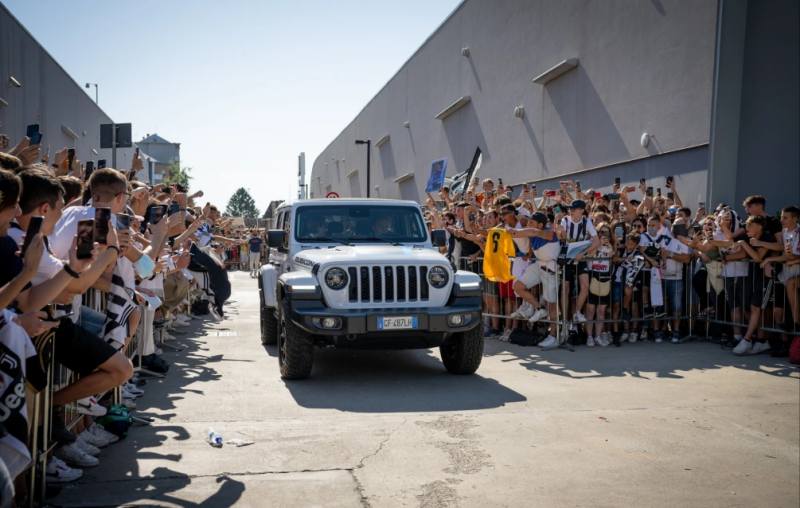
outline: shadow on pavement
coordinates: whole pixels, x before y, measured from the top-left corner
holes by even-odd
[[[731,351],[711,342],[701,341],[681,344],[649,343],[624,344],[619,348],[611,346],[604,348],[596,347],[591,349],[584,346],[576,346],[574,352],[564,349],[544,351],[537,347],[525,347],[493,340],[486,343],[486,354],[498,357],[507,356],[502,360],[516,362],[530,370],[577,379],[631,376],[644,379],[657,378],[683,379],[682,371],[705,370],[733,367],[781,377],[800,377],[800,370],[784,358],[773,358],[768,355],[744,356],[734,356]]]
[[[221,377],[213,365],[226,360],[222,355],[207,356],[201,340],[194,339],[222,328],[219,323],[209,320],[195,320],[170,344],[182,348],[180,352],[165,351],[163,358],[172,365],[164,380],[148,378],[145,395],[138,405],[149,410],[161,410],[157,413],[139,411],[134,414],[153,417],[153,426],[132,426],[126,438],[104,450],[99,468],[84,470],[83,479],[64,487],[58,496],[47,501],[53,506],[82,506],[165,505],[183,507],[225,507],[235,505],[246,489],[243,483],[223,475],[214,478],[219,487],[200,503],[178,498],[170,494],[191,487],[192,477],[167,467],[154,468],[152,475],[142,478],[137,461],[151,459],[165,460],[178,464],[183,458],[182,454],[162,454],[155,451],[167,440],[186,440],[191,437],[183,426],[162,424],[174,413],[163,413],[175,408],[175,401],[182,399],[185,393],[203,393],[195,387],[197,382],[213,382]],[[83,494],[90,488],[92,496]],[[97,486],[108,484],[107,490]]]
[[[458,376],[447,373],[440,360],[426,350],[376,351],[352,350],[316,350],[311,379],[284,382],[286,386],[299,406],[310,408],[330,408],[344,411],[369,413],[392,412],[425,412],[478,410],[500,407],[509,403],[526,401],[526,397],[492,379],[480,376],[480,368],[477,374],[468,376]]]

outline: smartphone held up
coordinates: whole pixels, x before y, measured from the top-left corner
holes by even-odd
[[[105,246],[108,242],[107,238],[109,230],[109,222],[111,218],[111,212],[109,208],[95,208],[94,235],[94,241]]]
[[[77,248],[76,257],[79,259],[87,259],[91,258],[94,245],[94,230],[95,220],[91,219],[78,221],[77,230]]]
[[[44,218],[40,216],[35,216],[30,219],[21,250],[21,256],[24,257],[25,253],[30,245],[34,237],[40,232],[43,222]]]

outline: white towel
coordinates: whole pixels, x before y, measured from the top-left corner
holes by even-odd
[[[651,270],[650,287],[650,299],[652,307],[659,307],[663,305],[663,297],[661,283],[661,272],[660,268],[653,267]]]

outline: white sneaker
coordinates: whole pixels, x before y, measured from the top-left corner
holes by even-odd
[[[535,323],[542,319],[547,318],[548,316],[548,311],[544,308],[538,308],[529,319],[529,323]]]
[[[99,405],[94,397],[87,397],[76,401],[77,411],[82,414],[97,417],[103,416],[107,413],[107,409],[103,406]]]
[[[586,342],[587,347],[594,347],[595,345],[595,338],[592,336],[588,336],[587,339],[587,344]]]
[[[66,483],[75,481],[79,479],[83,476],[83,471],[80,469],[72,468],[54,455],[48,462],[46,469],[46,479],[47,483]]]
[[[627,339],[629,343],[633,343],[637,342],[638,338],[638,334],[635,332],[631,332],[633,333],[628,334],[628,339]]]
[[[533,314],[534,310],[532,306],[529,302],[524,302],[521,306],[509,316],[512,319],[528,319]]]
[[[512,332],[512,330],[511,329],[507,329],[503,331],[503,333],[498,338],[498,340],[505,342],[509,342],[508,341]]]
[[[79,434],[76,441],[81,441],[91,445],[97,448],[102,448],[111,443],[106,440],[101,438],[87,431],[85,431]]]
[[[223,317],[217,310],[215,306],[216,305],[210,304],[209,307],[209,313],[216,322],[222,321]]]
[[[90,433],[96,438],[104,441],[108,444],[112,444],[118,442],[120,437],[110,432],[105,430],[100,424],[94,423],[85,431]]]
[[[649,329],[642,329],[639,335],[639,340],[645,341],[648,340],[649,335],[648,330]]]
[[[100,454],[101,450],[89,443],[83,440],[76,439],[75,443],[80,450],[89,455],[94,457]]]
[[[123,397],[121,400],[121,405],[125,406],[127,409],[132,410],[136,409],[136,402],[132,399]]]
[[[625,332],[621,334],[620,339],[620,343],[623,343],[628,341],[630,337],[630,334],[626,332]]]
[[[541,348],[546,350],[555,348],[559,346],[559,342],[557,338],[552,335],[548,335],[543,341],[538,344]]]
[[[130,393],[137,396],[142,396],[146,392],[140,388],[133,383],[129,382],[122,386],[125,389]]]
[[[738,355],[745,355],[750,354],[753,345],[751,341],[742,338],[738,343],[732,350],[733,354]]]
[[[127,399],[134,400],[142,396],[141,394],[134,393],[129,390],[126,385],[123,385],[121,389],[121,394],[123,398]]]
[[[98,466],[99,460],[95,457],[89,455],[83,451],[74,443],[60,447],[54,451],[55,456],[66,462],[67,464],[81,468]]]
[[[573,322],[576,323],[583,323],[587,321],[586,317],[580,312],[576,312],[573,317]]]
[[[601,347],[606,347],[610,344],[610,340],[605,332],[598,336],[597,336],[595,340],[597,345]]]
[[[752,342],[752,346],[750,350],[745,354],[753,355],[762,353],[768,351],[770,348],[769,343],[765,341],[763,342]]]
[[[188,325],[193,320],[185,315],[180,314],[175,316],[174,320],[177,322]]]

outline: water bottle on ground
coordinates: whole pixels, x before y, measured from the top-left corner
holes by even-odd
[[[223,439],[222,435],[216,432],[213,428],[209,427],[207,431],[207,441],[211,446],[216,447],[223,447]]]

